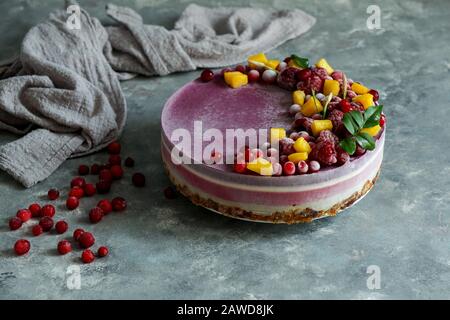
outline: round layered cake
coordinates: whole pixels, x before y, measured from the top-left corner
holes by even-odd
[[[235,165],[226,162],[226,147],[221,152],[220,161],[207,161],[203,158],[197,159],[194,149],[203,150],[211,143],[211,136],[205,133],[212,132],[226,139],[228,130],[240,132],[250,129],[292,128],[293,116],[290,109],[293,93],[278,86],[259,81],[233,88],[225,82],[222,75],[216,75],[209,81],[195,80],[183,86],[169,98],[163,109],[161,120],[162,129],[161,146],[162,158],[169,177],[180,192],[195,204],[230,217],[254,221],[277,223],[291,223],[308,222],[323,217],[332,216],[357,202],[372,188],[379,174],[382,161],[385,135],[384,127],[377,133],[371,150],[359,155],[351,154],[344,163],[324,165],[318,171],[298,172],[302,162],[311,166],[312,155],[320,142],[318,137],[311,139],[312,151],[304,154],[311,159],[293,162],[298,171],[294,174],[276,173],[275,165],[284,167],[291,159],[291,154],[271,165],[271,174],[264,175],[248,170],[244,172],[236,172]],[[174,159],[174,154],[179,153],[180,138],[189,140],[192,150],[181,152],[182,161]],[[245,159],[248,168],[252,159]],[[355,132],[356,142],[360,141]],[[234,153],[234,160],[239,150]],[[347,131],[345,138],[350,136]]]

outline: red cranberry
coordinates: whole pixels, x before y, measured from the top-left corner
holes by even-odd
[[[29,252],[31,246],[29,241],[24,239],[19,239],[21,240],[17,240],[14,246],[14,250],[16,254],[20,256],[25,254]]]
[[[44,232],[46,232],[50,231],[53,227],[54,223],[52,218],[46,216],[42,218],[41,218],[39,222],[39,224],[42,228]]]
[[[381,114],[379,125],[382,127],[384,127],[386,122],[386,118],[384,114]]]
[[[78,169],[78,174],[84,176],[84,175],[88,175],[89,173],[89,167],[86,165],[80,165]]]
[[[95,185],[91,183],[87,183],[84,188],[84,195],[88,197],[90,197],[96,194],[96,189]]]
[[[32,215],[31,211],[27,209],[22,209],[18,211],[16,215],[22,222],[26,222],[31,219]]]
[[[108,169],[104,169],[100,171],[99,176],[99,180],[107,181],[111,181],[113,180],[113,176],[110,170]]]
[[[58,221],[55,225],[55,229],[58,234],[62,234],[66,232],[68,229],[68,223],[66,221],[62,220],[60,221]]]
[[[109,144],[107,148],[109,154],[119,154],[121,151],[121,146],[119,142],[115,141]]]
[[[71,182],[71,188],[76,187],[78,187],[83,188],[86,183],[85,179],[81,177],[78,177],[74,178]]]
[[[68,210],[75,210],[79,205],[79,199],[77,197],[71,196],[66,201],[66,206]]]
[[[134,186],[139,187],[144,187],[146,183],[146,179],[144,175],[141,173],[134,173],[132,177],[132,182]]]
[[[58,199],[60,194],[60,192],[56,189],[50,189],[48,192],[48,199],[53,201],[54,200]]]
[[[170,186],[164,189],[164,196],[168,199],[175,199],[177,197],[177,193],[175,189],[171,186]]]
[[[377,90],[372,89],[369,91],[369,95],[370,93],[373,97],[373,100],[376,101],[380,100],[379,99],[379,94]]]
[[[284,175],[293,175],[295,173],[296,169],[296,168],[295,164],[291,161],[288,161],[284,163],[283,167],[283,171]]]
[[[305,69],[303,69],[297,72],[297,79],[300,81],[306,81],[312,76],[312,72],[311,69],[307,68]]]
[[[209,69],[204,69],[206,70],[203,70],[200,77],[202,82],[208,82],[214,79],[214,75],[213,71]]]
[[[339,102],[339,107],[342,112],[346,113],[353,110],[353,108],[350,102],[344,99]]]
[[[114,180],[121,179],[123,176],[124,172],[121,166],[119,165],[113,165],[111,168],[110,172]]]
[[[238,65],[235,67],[235,71],[237,71],[245,74],[246,72],[247,71],[245,66],[243,65]]]
[[[109,156],[108,163],[112,165],[110,166],[117,165],[121,165],[121,156],[117,154],[113,154]]]
[[[33,226],[32,230],[32,234],[35,236],[39,236],[40,235],[43,233],[43,228],[38,224],[34,226]]]
[[[90,170],[92,175],[96,175],[99,174],[100,170],[100,165],[98,164],[94,164],[92,165]]]
[[[121,197],[115,197],[111,202],[113,210],[114,211],[123,211],[126,209],[127,205],[127,203],[125,199]]]
[[[134,167],[135,163],[134,159],[130,157],[128,157],[126,158],[124,163],[126,167]]]
[[[298,171],[300,174],[304,174],[308,172],[309,168],[308,164],[306,163],[308,162],[301,160],[303,161],[301,161],[297,164],[298,170]]]
[[[81,259],[83,263],[87,264],[92,263],[95,259],[94,253],[91,250],[87,249],[88,250],[84,250],[82,253]]]
[[[57,246],[57,249],[60,255],[64,255],[72,251],[72,247],[70,242],[67,240],[63,240],[59,242]]]
[[[75,197],[79,199],[83,197],[84,195],[84,189],[80,187],[74,187],[70,190],[69,195],[69,197]]]
[[[102,199],[104,200],[99,201],[97,205],[97,207],[101,208],[104,214],[105,216],[113,210],[112,205],[110,201],[106,199]]]
[[[251,82],[257,82],[259,80],[260,76],[260,74],[258,70],[253,69],[248,72],[248,81]]]
[[[95,242],[95,238],[92,233],[88,232],[84,232],[78,237],[78,241],[81,247],[84,248],[88,248],[92,246]]]
[[[97,253],[99,257],[104,257],[108,255],[109,253],[109,251],[107,247],[103,246],[99,248]]]
[[[244,163],[235,163],[233,167],[233,170],[238,173],[245,173],[246,171],[246,164]]]
[[[41,213],[41,206],[39,204],[35,203],[29,206],[29,209],[32,215],[32,217],[39,217]]]
[[[80,236],[85,232],[83,229],[80,228],[76,229],[73,233],[73,238],[75,241],[79,241]]]
[[[14,217],[9,220],[9,226],[10,230],[14,231],[15,230],[19,229],[22,225],[23,223],[21,219],[17,217]]]
[[[96,208],[91,209],[89,213],[89,219],[91,223],[97,223],[101,221],[104,215],[104,213],[102,209],[98,207],[94,207]]]
[[[309,162],[309,172],[312,173],[318,172],[320,169],[320,163],[317,161],[314,160]]]
[[[54,216],[56,212],[56,210],[54,206],[52,205],[44,205],[41,209],[41,211],[40,216],[43,217],[50,217],[50,218]]]
[[[111,187],[111,181],[108,181],[102,180],[98,182],[97,181],[96,186],[97,192],[100,194],[105,194],[109,192]]]

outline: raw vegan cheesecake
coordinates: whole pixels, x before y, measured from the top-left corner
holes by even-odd
[[[248,220],[275,223],[290,223],[309,222],[320,217],[333,216],[362,198],[373,186],[379,174],[382,161],[385,136],[384,130],[386,119],[378,100],[378,92],[348,78],[344,72],[333,69],[325,59],[321,59],[311,66],[308,60],[293,54],[282,61],[269,59],[262,53],[249,57],[248,64],[224,69],[219,75],[205,69],[199,78],[182,87],[168,99],[162,113],[162,157],[169,176],[180,192],[194,203],[227,216]],[[253,131],[268,133],[258,136],[256,145],[244,136],[245,145],[236,146],[240,134],[246,134]],[[227,139],[233,131],[231,147]],[[219,137],[225,140],[218,143]]]

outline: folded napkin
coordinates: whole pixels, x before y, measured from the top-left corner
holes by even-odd
[[[129,79],[137,75],[149,76],[166,75],[174,72],[194,70],[199,67],[219,67],[242,62],[248,55],[261,51],[267,51],[307,31],[315,22],[314,18],[300,10],[267,10],[251,8],[207,8],[192,4],[184,10],[172,31],[159,26],[144,24],[142,17],[130,8],[107,5],[107,14],[116,21],[118,25],[103,27],[98,20],[81,9],[80,21],[81,29],[70,29],[66,27],[67,13],[60,11],[51,14],[48,20],[32,28],[23,39],[19,57],[13,61],[0,67],[0,128],[23,136],[17,140],[0,147],[0,167],[25,186],[29,187],[46,178],[68,158],[84,155],[99,150],[119,136],[126,122],[126,103],[119,81]]]

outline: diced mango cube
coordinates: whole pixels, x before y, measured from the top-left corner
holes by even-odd
[[[288,156],[288,160],[294,162],[296,164],[301,161],[303,160],[307,160],[308,158],[308,153],[306,152],[296,152],[298,153],[293,153]]]
[[[360,95],[368,93],[370,90],[370,89],[359,83],[355,82],[353,82],[351,86],[351,88],[356,94]]]
[[[273,173],[273,167],[271,162],[265,159],[260,157],[248,163],[247,164],[247,169],[256,173],[267,176],[268,175],[272,175]]]
[[[247,75],[237,71],[232,71],[234,72],[225,72],[224,75],[224,79],[227,84],[231,87],[234,88],[238,88],[244,85],[248,84],[248,77]]]
[[[293,148],[298,152],[305,152],[309,153],[311,152],[311,148],[308,142],[302,137],[299,137],[295,142]]]
[[[330,76],[334,71],[334,70],[329,64],[326,59],[322,58],[317,61],[315,65],[317,67],[324,68]]]
[[[252,55],[248,58],[248,62],[249,66],[253,68],[257,68],[265,65],[268,61],[268,60],[264,53],[257,53],[259,54]]]
[[[271,128],[270,131],[270,138],[271,144],[277,143],[280,140],[286,137],[286,130],[283,128]]]
[[[306,116],[311,116],[315,114],[323,111],[323,107],[321,103],[317,98],[312,97],[302,106],[301,111],[301,113]]]
[[[297,90],[292,93],[293,101],[294,104],[299,104],[297,105],[303,106],[305,98],[305,92],[301,90]]]
[[[311,127],[311,129],[313,133],[314,136],[318,136],[321,131],[326,130],[332,130],[333,126],[331,120],[313,120]]]
[[[272,60],[268,60],[265,64],[268,68],[272,69],[276,69],[280,62],[279,60],[274,59]]]
[[[367,128],[364,128],[359,131],[362,132],[363,132],[368,134],[372,136],[376,136],[379,132],[381,130],[381,126],[377,125],[375,125],[375,126]]]
[[[369,107],[374,106],[373,96],[371,94],[367,93],[366,94],[360,95],[357,96],[352,99],[353,102],[358,102],[362,104],[364,108],[364,109],[368,109]]]
[[[336,80],[330,80],[326,79],[324,82],[323,94],[327,96],[331,93],[334,95],[332,96],[338,96],[340,89],[340,85],[338,81]]]

